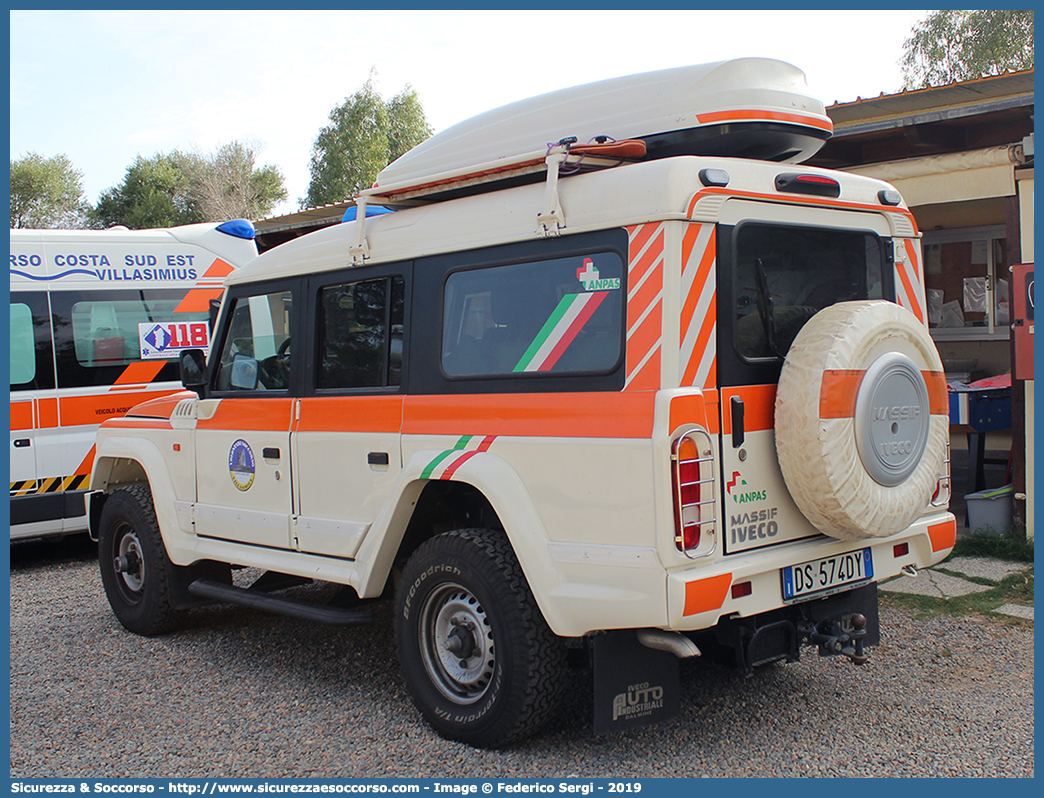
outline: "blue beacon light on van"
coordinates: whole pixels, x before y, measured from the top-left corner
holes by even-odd
[[[223,223],[217,226],[217,230],[228,235],[242,239],[251,240],[255,239],[255,229],[252,223],[245,219],[234,219]]]
[[[392,209],[377,205],[366,205],[365,218],[368,218],[394,212]],[[353,205],[346,210],[342,218],[342,223],[356,221],[357,207]]]

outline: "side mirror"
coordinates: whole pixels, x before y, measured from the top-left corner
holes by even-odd
[[[183,387],[195,391],[200,398],[204,398],[205,391],[208,381],[208,377],[205,354],[202,349],[187,349],[180,353],[179,363],[181,380]]]

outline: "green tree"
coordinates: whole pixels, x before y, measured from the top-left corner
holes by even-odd
[[[99,227],[122,225],[132,229],[167,227],[201,222],[206,220],[191,193],[191,182],[185,168],[185,156],[175,151],[170,154],[158,154],[148,159],[139,156],[127,170],[123,181],[120,185],[109,189],[102,194],[91,215],[93,223]]]
[[[906,89],[923,88],[1033,68],[1034,62],[1034,12],[1030,10],[940,10],[931,12],[914,26],[912,34],[905,42],[901,65]]]
[[[216,149],[213,153],[206,155],[198,153],[182,157],[182,163],[190,181],[189,195],[207,221],[225,221],[236,218],[258,219],[270,215],[275,206],[287,197],[283,175],[277,166],[256,167],[258,147],[234,141]]]
[[[49,229],[54,228],[74,229],[86,226],[89,205],[84,199],[82,183],[82,172],[75,169],[67,156],[63,155],[45,158],[35,153],[30,153],[22,158],[10,161],[10,212],[11,228]]]
[[[409,86],[386,103],[375,88],[375,75],[372,71],[366,83],[342,104],[334,108],[329,115],[330,124],[321,129],[314,142],[310,166],[311,180],[307,196],[301,203],[302,209],[352,199],[361,191],[371,187],[379,171],[396,158],[429,137],[432,133],[416,91]]]
[[[282,174],[276,166],[256,167],[258,147],[235,141],[208,154],[174,151],[168,154],[158,154],[148,159],[139,156],[128,169],[122,183],[104,192],[91,215],[92,222],[99,227],[122,225],[135,229],[166,227],[203,222],[219,222],[237,218],[257,219],[269,215],[277,203],[285,199],[287,195]]]

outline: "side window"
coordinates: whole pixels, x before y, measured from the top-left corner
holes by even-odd
[[[290,384],[292,295],[290,291],[277,291],[271,293],[237,298],[234,302],[228,333],[225,339],[214,382],[217,391],[244,391],[287,390]]]
[[[158,299],[136,296],[131,299],[92,299],[74,302],[71,314],[73,341],[76,360],[80,366],[91,369],[109,366],[123,366],[140,359],[139,344],[139,324],[161,322],[206,322],[208,314],[204,312],[175,313],[181,298]]]
[[[36,362],[35,341],[32,311],[27,304],[12,302],[10,308],[10,383],[11,387],[32,383],[36,375]]]
[[[320,355],[316,388],[321,389],[381,388],[401,385],[402,369],[404,302],[404,281],[402,277],[390,277],[329,286],[322,289],[320,299]]]
[[[10,387],[12,391],[51,389],[55,387],[53,344],[47,295],[42,292],[20,292],[12,293],[10,308],[10,337],[9,341],[10,369]]]
[[[442,368],[451,377],[506,376],[606,373],[618,366],[622,346],[623,264],[616,253],[603,252],[594,254],[462,271],[451,274],[446,282],[443,307]]]

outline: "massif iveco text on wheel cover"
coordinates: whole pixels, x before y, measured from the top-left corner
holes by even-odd
[[[938,360],[926,335],[920,234],[899,193],[879,180],[800,165],[831,133],[831,123],[795,67],[767,59],[743,59],[604,81],[505,106],[442,132],[386,168],[347,221],[278,246],[228,277],[209,359],[191,350],[180,356],[185,392],[140,405],[99,429],[90,506],[107,596],[124,627],[153,635],[175,627],[186,606],[222,600],[346,627],[370,622],[372,600],[394,600],[396,646],[403,677],[420,713],[439,734],[480,746],[502,746],[534,732],[555,714],[568,666],[594,668],[594,729],[600,733],[654,723],[681,711],[680,659],[723,654],[747,674],[762,663],[797,660],[804,645],[863,664],[880,638],[876,582],[942,560],[954,545]],[[318,579],[344,586],[330,604],[318,606],[285,589]],[[230,576],[243,565],[265,572],[249,587]]]

